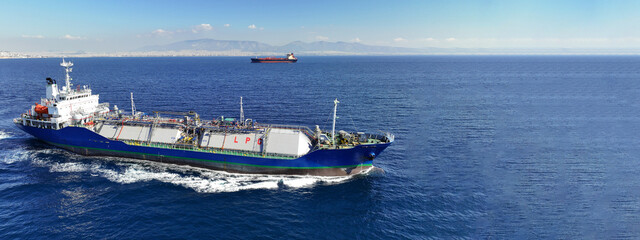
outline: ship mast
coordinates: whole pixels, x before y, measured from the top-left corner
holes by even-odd
[[[66,91],[69,92],[71,91],[71,84],[70,82],[72,79],[69,74],[72,70],[73,63],[71,61],[67,62],[66,62],[63,57],[63,62],[59,65],[65,68],[66,76],[65,81]]]
[[[133,97],[133,93],[131,91],[130,96],[131,102],[131,106],[132,116],[135,117],[135,114],[136,110]]]
[[[242,99],[243,99],[241,95],[240,100],[240,120],[241,124],[244,123],[244,119],[243,104]]]
[[[336,97],[336,99],[334,101],[334,112],[333,119],[332,136],[332,143],[335,147],[335,127],[336,121],[337,105],[339,102]]]

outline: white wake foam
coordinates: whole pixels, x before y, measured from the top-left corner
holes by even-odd
[[[347,181],[353,177],[292,176],[288,175],[268,175],[246,174],[237,174],[192,167],[112,157],[106,158],[87,158],[69,153],[65,153],[73,162],[65,162],[61,163],[44,159],[32,159],[33,163],[38,166],[48,167],[50,172],[89,172],[94,176],[104,177],[110,181],[122,184],[130,184],[140,182],[157,181],[176,185],[191,189],[197,192],[204,193],[235,192],[244,190],[265,189],[278,189],[282,187],[295,189],[312,187],[321,184],[337,184]],[[101,164],[105,161],[116,161],[115,168],[105,166],[108,164]],[[90,159],[90,163],[79,162],[79,158]]]
[[[50,154],[56,150],[48,149],[35,150],[13,149],[2,151],[1,150],[0,155],[2,163],[11,164],[28,160],[41,160],[39,153],[40,154]]]
[[[319,183],[335,184],[349,180],[352,177],[328,177],[306,176],[272,175],[242,174],[236,174],[192,167],[150,163],[132,163],[125,167],[122,171],[100,168],[94,170],[111,181],[125,184],[150,181],[154,180],[189,188],[202,193],[233,192],[244,190],[263,189],[278,189],[281,185],[291,188],[295,188],[312,187]],[[149,166],[152,164],[158,166]]]
[[[30,153],[29,151],[21,150],[7,150],[9,151],[4,151],[2,154],[2,162],[6,164],[11,164],[29,159]]]
[[[12,135],[4,131],[0,130],[0,140],[10,138],[14,137]]]
[[[48,166],[50,170],[50,172],[84,172],[88,170],[90,168],[85,164],[74,162],[67,162],[65,163],[50,163]]]

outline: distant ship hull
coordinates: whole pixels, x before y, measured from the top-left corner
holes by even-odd
[[[297,62],[297,59],[278,58],[251,58],[252,63],[293,63]]]
[[[265,156],[249,156],[215,153],[215,151],[207,151],[195,149],[181,149],[131,145],[124,142],[106,138],[90,130],[80,127],[67,127],[57,130],[40,128],[16,124],[21,129],[39,139],[52,145],[83,155],[115,156],[140,159],[158,162],[187,165],[231,172],[242,173],[267,174],[284,174],[334,176],[343,176],[357,174],[372,168],[373,161],[368,156],[378,156],[392,142],[357,146],[352,148],[342,149],[321,149],[312,151],[305,155],[294,159],[282,159]]]

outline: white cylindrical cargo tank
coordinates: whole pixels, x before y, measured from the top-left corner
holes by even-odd
[[[286,129],[272,128],[268,134],[267,138],[267,143],[266,152],[269,153],[281,154],[290,155],[300,156],[305,154],[310,151],[312,146],[311,139],[301,131],[293,129]]]
[[[149,140],[150,126],[136,126],[109,124],[100,124],[96,126],[96,132],[101,135],[109,139],[126,140],[132,140],[144,142],[150,141],[153,142],[171,144],[176,143],[180,136],[181,132],[179,129],[173,128],[162,128],[158,127],[154,129]]]
[[[262,132],[244,133],[204,132],[200,145],[202,147],[255,152],[263,152],[264,146],[264,139],[266,139],[266,153],[300,156],[309,152],[312,146],[311,139],[299,130],[271,128],[266,135]]]
[[[205,132],[203,135],[200,146],[203,147],[216,148],[232,150],[250,151],[257,152],[261,152],[262,150],[261,143],[262,133],[235,133],[213,132]]]
[[[124,125],[126,126],[122,126],[118,127],[123,129],[122,130],[118,129],[117,130],[115,134],[116,136],[113,138],[117,137],[120,140],[127,140],[142,141],[146,142],[148,140],[149,126],[130,126]]]

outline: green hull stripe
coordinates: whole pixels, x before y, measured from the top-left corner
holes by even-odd
[[[213,162],[227,164],[239,165],[256,167],[269,168],[297,169],[318,169],[341,168],[346,168],[366,166],[373,166],[373,164],[363,164],[351,165],[335,166],[313,167],[295,167],[277,166],[261,165],[241,163],[221,161],[204,159],[193,158],[174,156],[169,156],[157,154],[143,153],[117,150],[98,148],[86,147],[70,145],[50,142],[48,141],[44,141],[52,145],[71,147],[78,148],[97,150],[126,153],[133,154],[147,155],[165,157],[175,158],[188,160]],[[209,154],[214,154],[213,152]]]

